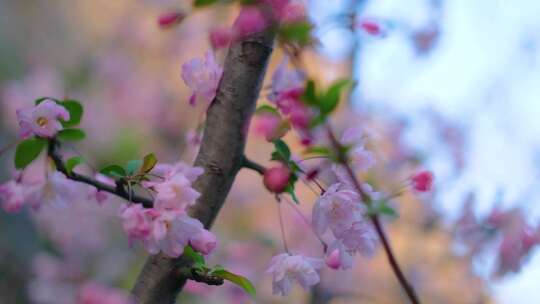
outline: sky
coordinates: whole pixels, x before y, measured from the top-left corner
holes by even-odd
[[[387,19],[389,31],[384,39],[364,38],[357,54],[356,76],[359,81],[356,103],[375,109],[389,109],[412,122],[407,137],[412,146],[427,153],[427,166],[433,169],[439,181],[445,181],[443,188],[438,189],[438,208],[451,219],[457,216],[466,193],[471,190],[476,193],[478,214],[485,214],[498,201],[502,207],[522,206],[533,223],[540,220],[540,20],[540,0],[442,0],[440,10],[432,10],[429,5],[435,0],[370,0],[362,9],[362,15]],[[540,299],[540,249],[536,251],[520,273],[492,283],[490,287],[499,303],[537,303]],[[436,146],[433,134],[428,131],[427,111],[436,111],[463,128],[467,137],[465,149],[466,166],[459,178],[452,178],[453,172],[448,165],[448,155]],[[407,29],[416,29],[430,24],[435,20],[440,21],[441,37],[428,56],[418,56],[411,44]],[[322,52],[331,57],[339,58],[347,55],[352,46],[352,38],[344,29],[330,29],[321,34]],[[315,1],[312,14],[321,21],[326,15],[338,12],[346,1]],[[485,275],[485,267],[478,267],[478,273]]]

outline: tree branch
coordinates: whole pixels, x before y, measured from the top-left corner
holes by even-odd
[[[408,282],[399,265],[392,250],[388,240],[383,230],[382,225],[377,214],[371,214],[370,218],[383,245],[389,263],[399,282],[410,300],[414,304],[420,304],[420,301],[412,285]],[[370,205],[371,200],[369,196],[362,188],[347,160],[346,156],[343,152],[344,150],[342,145],[335,136],[330,126],[327,123],[327,132],[330,140],[337,152],[338,160],[345,168],[349,177],[352,181],[354,186],[359,193],[364,203]]]
[[[201,221],[207,229],[211,227],[229,192],[236,175],[244,164],[244,150],[249,122],[254,111],[272,49],[275,32],[270,29],[232,44],[225,59],[224,72],[215,98],[207,111],[207,117],[201,146],[195,162],[196,166],[203,167],[205,171],[194,184],[194,188],[202,194],[198,201],[188,211],[191,216]],[[177,295],[189,278],[178,273],[177,269],[190,266],[192,262],[189,258],[182,256],[173,260],[161,254],[157,254],[148,258],[143,269],[140,274],[134,287],[132,293],[139,304],[170,304],[175,303]]]
[[[115,195],[134,203],[139,203],[147,208],[151,208],[153,205],[153,201],[148,198],[136,195],[133,192],[129,193],[125,190],[124,185],[121,181],[117,180],[116,182],[116,186],[112,186],[98,181],[92,178],[72,172],[69,173],[62,159],[62,157],[58,152],[59,142],[55,139],[50,139],[48,145],[48,155],[53,161],[57,170],[64,174],[69,179],[96,187],[100,191],[104,191]]]
[[[253,170],[257,172],[261,175],[264,175],[264,173],[266,169],[265,167],[251,160],[244,156],[242,167],[245,168]]]

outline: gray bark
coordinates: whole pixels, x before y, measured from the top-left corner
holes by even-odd
[[[269,30],[252,36],[234,43],[230,48],[225,61],[223,76],[218,89],[216,97],[208,109],[205,128],[201,146],[195,162],[196,166],[204,167],[205,173],[194,183],[194,188],[202,194],[195,205],[189,211],[190,215],[200,220],[207,229],[211,227],[228,194],[236,176],[243,164],[245,142],[250,119],[254,111],[273,46],[274,32]],[[190,261],[182,257],[172,259],[160,254],[148,257],[132,291],[133,295],[140,304],[173,304],[187,279],[177,272],[179,268],[189,266]]]

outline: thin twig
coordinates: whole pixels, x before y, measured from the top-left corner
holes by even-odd
[[[127,192],[124,187],[125,183],[121,180],[116,180],[116,186],[112,186],[98,181],[92,178],[73,172],[68,172],[68,171],[62,159],[62,157],[58,152],[59,141],[51,139],[48,145],[48,155],[53,161],[57,170],[64,174],[68,178],[75,181],[85,183],[94,187],[99,190],[113,194],[134,203],[139,203],[148,208],[153,208],[153,201],[145,197],[137,196],[131,191]]]
[[[249,159],[245,156],[244,155],[242,167],[253,170],[257,172],[261,175],[264,175],[265,169],[266,171],[265,167]]]
[[[388,240],[383,230],[382,224],[381,224],[377,214],[371,214],[370,218],[383,245],[389,263],[402,287],[410,300],[414,304],[420,304],[420,301],[412,285],[408,282],[399,265],[392,250]],[[347,160],[346,155],[344,155],[341,143],[336,138],[329,124],[326,126],[329,139],[336,150],[338,156],[338,160],[345,168],[356,189],[360,195],[364,204],[370,205],[371,201],[369,196],[362,188]]]

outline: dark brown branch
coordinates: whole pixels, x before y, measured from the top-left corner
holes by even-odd
[[[73,172],[68,172],[68,171],[62,159],[62,157],[58,152],[59,142],[54,139],[50,139],[48,146],[48,155],[53,161],[57,170],[64,174],[68,178],[72,180],[90,185],[94,187],[100,191],[104,191],[115,195],[125,199],[134,203],[139,203],[147,208],[151,208],[153,205],[153,201],[148,198],[136,195],[133,193],[129,194],[124,187],[124,183],[119,180],[116,181],[116,186],[112,186],[98,181],[92,178]]]
[[[180,268],[177,273],[179,277],[180,276],[197,282],[204,283],[208,285],[219,286],[223,284],[224,283],[224,279],[216,276],[214,276],[204,273],[199,272],[197,269],[188,267],[188,268],[183,267],[185,268]]]
[[[266,169],[265,167],[251,160],[244,156],[242,167],[253,170],[257,172],[261,175],[264,175],[264,173]]]
[[[207,111],[207,116],[201,146],[194,165],[204,168],[204,174],[200,176],[194,184],[194,188],[202,194],[196,204],[190,208],[189,214],[203,223],[207,229],[211,227],[229,192],[237,173],[242,167],[244,163],[244,150],[248,126],[255,107],[272,50],[275,34],[271,29],[232,44],[225,59],[224,72],[215,98]],[[132,293],[139,304],[174,304],[177,296],[189,278],[178,273],[177,269],[190,266],[192,261],[184,256],[174,259],[168,258],[161,253],[148,258],[143,269],[140,274],[134,287]]]
[[[383,245],[388,261],[398,280],[410,300],[414,304],[420,304],[420,301],[412,285],[408,282],[399,265],[392,250],[388,240],[385,234],[381,223],[377,214],[371,214],[370,218]],[[342,164],[346,170],[349,177],[353,181],[354,186],[361,196],[363,202],[370,206],[371,202],[371,199],[367,193],[363,190],[350,165],[344,152],[343,145],[338,141],[329,125],[327,125],[327,130],[328,136],[337,153],[338,158],[338,162]]]

